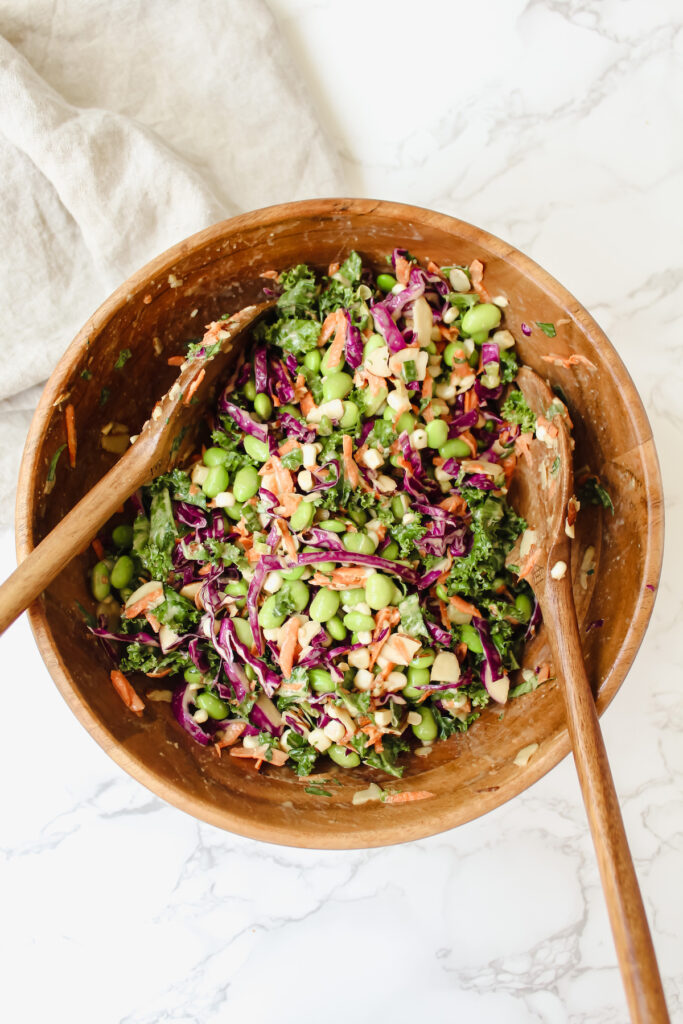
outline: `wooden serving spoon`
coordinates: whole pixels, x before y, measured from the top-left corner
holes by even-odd
[[[89,544],[98,531],[133,492],[143,484],[179,465],[194,450],[205,410],[213,400],[217,384],[224,376],[243,336],[273,305],[272,301],[245,307],[223,323],[207,355],[183,364],[176,382],[155,406],[134,443],[107,473],[29,555],[0,587],[0,634],[6,629],[39,595],[69,561]]]
[[[510,502],[534,532],[526,540],[533,566],[528,580],[539,602],[557,675],[562,679],[569,735],[596,852],[612,930],[632,1021],[638,1024],[668,1022],[669,1018],[652,941],[603,740],[593,696],[583,660],[573,595],[570,564],[570,536],[566,528],[573,488],[571,444],[563,406],[543,380],[527,367],[522,367],[516,380],[530,409],[550,423],[529,445],[529,457],[520,459],[510,491]],[[508,564],[521,564],[520,541],[508,558]]]

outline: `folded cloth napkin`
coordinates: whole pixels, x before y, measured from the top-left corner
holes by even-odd
[[[4,0],[0,6],[0,179],[3,183],[4,216],[0,221],[0,323],[4,367],[0,379],[0,526],[12,522],[15,484],[23,441],[43,382],[75,333],[106,296],[134,270],[178,240],[224,217],[273,203],[340,192],[341,180],[334,154],[320,128],[304,88],[267,6],[260,0],[93,0],[31,0]]]

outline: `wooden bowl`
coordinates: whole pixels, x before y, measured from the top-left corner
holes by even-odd
[[[509,298],[505,321],[517,339],[520,358],[564,391],[575,424],[576,468],[587,465],[599,474],[614,501],[614,516],[592,507],[582,511],[574,554],[575,587],[586,662],[601,713],[610,703],[631,665],[650,617],[661,566],[663,534],[661,482],[651,432],[640,398],[617,353],[593,319],[567,291],[527,257],[494,236],[454,218],[410,206],[366,200],[326,199],[276,206],[221,222],[168,250],[126,281],[85,324],[50,377],[31,425],[21,468],[17,502],[17,552],[21,560],[111,465],[116,456],[101,450],[101,429],[113,419],[135,432],[175,374],[165,361],[202,333],[204,324],[259,297],[262,271],[305,262],[324,268],[354,248],[379,268],[396,244],[438,263],[484,261],[489,292]],[[70,564],[29,611],[32,628],[51,675],[75,715],[117,763],[156,794],[198,818],[242,835],[294,846],[318,848],[374,847],[427,836],[475,818],[526,789],[569,752],[559,680],[505,705],[487,710],[468,732],[437,745],[428,757],[406,755],[408,787],[432,790],[436,797],[414,805],[352,804],[353,793],[372,782],[406,785],[367,768],[337,774],[343,786],[329,785],[330,797],[306,794],[304,782],[284,768],[255,771],[243,762],[197,746],[172,719],[168,705],[149,702],[141,719],[129,713],[113,690],[104,653],[84,627],[75,603],[93,607],[86,579],[94,556],[88,550]],[[79,457],[74,471],[61,459],[54,488],[46,494],[48,466],[65,437],[63,407],[68,400],[76,405]],[[596,369],[579,364],[568,369],[541,360],[548,353],[584,355]],[[513,763],[519,750],[534,742],[540,746],[525,768]],[[543,630],[528,653],[527,664],[538,664],[544,656]],[[551,339],[535,326],[538,321],[557,324],[557,337]],[[123,372],[114,365],[125,348],[132,352]],[[596,571],[592,573],[587,548],[594,547]],[[523,322],[533,328],[529,338],[520,329]]]

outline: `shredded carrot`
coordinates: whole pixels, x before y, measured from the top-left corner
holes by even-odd
[[[115,690],[125,705],[137,715],[141,715],[145,707],[144,703],[134,689],[124,674],[118,670],[111,670],[110,674],[110,678]]]
[[[451,624],[447,614],[447,606],[445,602],[439,600],[439,607],[441,622],[444,628],[444,629],[451,630]]]
[[[154,632],[158,633],[160,631],[161,625],[158,619],[154,616],[152,612],[148,611],[145,613],[145,617],[148,622],[154,631]]]
[[[76,464],[77,444],[77,439],[75,421],[75,412],[73,404],[69,403],[66,407],[65,412],[65,421],[69,460],[71,468],[74,468]]]
[[[300,622],[296,616],[292,616],[284,626],[280,629],[280,649],[279,664],[284,678],[287,679],[291,676],[293,667],[297,643],[297,639]]]
[[[333,262],[328,265],[328,276],[332,276],[338,272],[340,268],[340,264],[337,262]]]
[[[400,793],[384,794],[383,803],[394,804],[401,804],[433,797],[435,794],[430,791],[405,791]]]
[[[90,543],[96,555],[99,560],[103,560],[105,556],[105,552],[102,544],[98,538],[96,538]]]
[[[342,442],[343,448],[343,455],[344,471],[350,485],[355,488],[359,485],[360,475],[358,468],[353,459],[353,447],[352,438],[344,433]]]
[[[175,355],[177,356],[172,356],[167,359],[167,365],[172,366],[181,366],[185,361],[185,356],[181,355]]]
[[[473,287],[482,302],[487,303],[491,301],[490,296],[483,284],[483,278],[484,266],[480,260],[476,259],[470,264],[469,269]]]
[[[304,395],[300,398],[299,402],[300,410],[306,418],[313,410],[317,408],[316,404],[310,391],[307,390]]]
[[[297,557],[297,549],[286,521],[280,519],[277,524],[287,553],[294,559]]]
[[[520,567],[520,571],[518,579],[526,579],[531,573],[535,565],[540,558],[542,553],[540,548],[534,548],[532,552],[529,554],[522,567]]]
[[[506,486],[509,486],[515,471],[517,460],[515,455],[511,454],[501,461],[500,465],[501,465],[505,473]]]
[[[246,722],[230,722],[223,730],[223,734],[221,739],[214,744],[220,754],[220,750],[231,745],[237,741],[244,731],[246,727]]]
[[[267,270],[260,273],[259,277],[272,280],[277,280],[279,276],[278,271],[270,269],[272,270]]]
[[[183,403],[185,406],[189,405],[201,382],[205,376],[205,370],[203,367],[195,378],[194,378],[189,387],[186,394],[183,399]]]
[[[432,398],[433,392],[433,382],[434,380],[431,374],[427,373],[422,384],[421,397],[423,400]]]
[[[325,323],[330,317],[334,318],[334,326],[335,330],[334,337],[327,354],[326,361],[326,365],[331,369],[339,365],[344,349],[347,331],[347,321],[343,311],[340,309],[327,316]],[[323,324],[324,331],[325,324]]]
[[[251,748],[239,747],[232,747],[230,750],[230,756],[241,758],[253,759],[260,763],[256,764],[257,770],[265,759],[268,763],[279,767],[285,763],[289,756],[287,752],[276,748],[271,748],[271,756],[269,761],[266,757],[268,750],[267,746],[263,745],[258,747]]]
[[[472,387],[466,391],[464,397],[464,412],[469,412],[475,409],[479,406],[479,401],[474,387]]]
[[[539,416],[537,419],[537,426],[544,428],[549,437],[553,439],[558,436],[559,431],[556,425],[548,420],[543,416]]]
[[[147,610],[151,604],[163,597],[163,589],[160,584],[159,590],[154,590],[147,594],[134,604],[125,610],[124,615],[128,618],[135,618],[143,612]]]
[[[469,447],[472,454],[472,457],[476,459],[478,453],[477,442],[469,430],[466,430],[459,434],[458,438],[466,443]]]
[[[402,256],[396,256],[395,265],[396,278],[399,284],[406,285],[409,283],[411,263]]]
[[[474,616],[478,618],[482,618],[481,612],[472,604],[467,602],[456,594],[449,597],[449,602],[453,605],[455,609],[463,614]]]
[[[464,498],[460,495],[455,494],[444,499],[439,504],[440,507],[447,511],[457,515],[465,515],[469,509]]]
[[[573,354],[566,359],[556,354],[549,354],[541,357],[544,361],[567,368],[576,365],[582,364],[595,371],[598,368],[586,357],[579,354]]]
[[[280,445],[278,449],[280,456],[284,456],[293,450],[300,448],[299,442],[292,438],[288,438],[284,443]]]
[[[150,678],[162,678],[167,676],[174,672],[174,668],[170,667],[161,671],[155,672],[150,673],[150,672],[145,673],[146,676]]]
[[[550,676],[551,667],[549,663],[545,661],[539,668],[537,675],[537,679],[539,685],[548,680]]]

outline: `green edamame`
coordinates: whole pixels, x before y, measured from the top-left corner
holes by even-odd
[[[271,595],[266,600],[259,611],[258,618],[259,625],[264,629],[275,629],[280,627],[285,621],[286,615],[278,613],[275,606],[277,595]]]
[[[229,453],[223,448],[214,446],[206,449],[203,456],[204,466],[213,467],[225,464],[229,457]]]
[[[133,577],[135,569],[134,563],[131,557],[127,555],[122,555],[116,561],[111,571],[110,578],[111,585],[118,589],[125,587],[129,584]]]
[[[312,502],[307,502],[302,500],[290,518],[289,525],[291,530],[295,532],[302,532],[309,528],[313,520],[315,511],[315,507]]]
[[[342,604],[347,607],[353,607],[360,603],[365,603],[366,599],[365,589],[361,588],[351,588],[339,592]]]
[[[530,618],[533,610],[533,606],[531,601],[527,594],[523,593],[519,593],[515,599],[515,606],[519,617],[522,622],[527,622]]]
[[[344,372],[339,372],[323,378],[322,389],[323,402],[327,402],[339,399],[343,399],[351,390],[353,386],[353,380],[351,376]]]
[[[349,552],[364,554],[372,554],[376,551],[377,544],[368,534],[361,532],[356,533],[347,533],[343,535],[342,540],[343,545]]]
[[[91,575],[91,588],[94,598],[98,601],[103,601],[110,593],[111,588],[109,567],[104,561],[100,561],[93,567]]]
[[[225,592],[227,596],[234,597],[242,597],[246,596],[248,588],[246,581],[242,580],[231,582],[225,586]]]
[[[210,718],[217,720],[222,720],[227,717],[229,710],[228,704],[210,691],[206,690],[201,692],[193,699],[197,707],[207,712]]]
[[[219,494],[227,490],[229,479],[228,472],[223,465],[211,466],[202,487],[203,492],[210,498],[214,498]]]
[[[431,448],[437,449],[444,445],[448,439],[448,425],[445,420],[435,419],[427,424],[426,429],[428,444]]]
[[[233,621],[237,635],[237,636],[241,643],[250,648],[254,645],[254,639],[252,629],[247,619],[239,618],[235,618]]]
[[[314,349],[311,351],[307,352],[304,358],[304,366],[313,372],[319,372],[321,361],[321,356],[319,350]]]
[[[339,423],[340,427],[345,430],[353,427],[357,424],[360,415],[358,407],[353,401],[344,401],[343,404],[344,413]]]
[[[336,615],[335,615],[326,622],[326,628],[331,637],[335,640],[340,641],[345,639],[347,632],[342,620]]]
[[[260,485],[260,477],[254,467],[249,466],[243,468],[238,471],[234,479],[233,486],[233,493],[237,502],[242,503],[248,500],[258,492]]]
[[[268,420],[272,414],[273,406],[271,399],[266,393],[259,393],[254,400],[254,410],[261,419]]]
[[[350,768],[357,767],[360,763],[360,757],[356,752],[338,744],[333,744],[328,748],[327,753],[331,760],[341,767]]]
[[[121,524],[112,530],[112,541],[117,548],[124,549],[130,549],[132,545],[134,536],[133,527],[127,524]]]
[[[378,288],[385,293],[389,293],[397,283],[396,278],[392,275],[387,273],[383,273],[378,275],[376,280]]]
[[[420,723],[413,725],[412,730],[415,736],[423,742],[431,742],[436,739],[438,732],[438,728],[432,711],[428,708],[421,708],[418,712],[421,717]]]
[[[339,592],[322,588],[321,587],[311,603],[310,611],[310,615],[313,620],[323,623],[334,617],[338,610],[340,603],[340,599]]]
[[[459,626],[460,632],[461,640],[467,645],[468,649],[477,654],[483,653],[483,648],[480,636],[476,629],[470,623],[466,623]]]
[[[365,589],[367,605],[372,609],[377,611],[390,605],[394,596],[395,588],[393,581],[381,573],[373,573],[367,578]]]
[[[309,679],[312,686],[316,693],[327,693],[335,690],[336,686],[332,679],[331,674],[326,670],[313,668],[309,671]]]
[[[471,451],[467,443],[459,438],[454,438],[449,440],[439,448],[439,453],[441,457],[445,459],[466,457],[471,455]]]
[[[396,428],[398,433],[406,432],[410,434],[415,427],[416,420],[414,415],[409,412],[403,412],[396,423]]]
[[[253,402],[256,396],[256,392],[255,383],[253,379],[249,379],[244,385],[243,390],[244,394],[248,401]]]
[[[462,355],[455,355],[462,352],[462,345],[451,342],[446,347],[443,353],[443,359],[447,366],[453,367],[455,363],[459,363],[464,361]]]
[[[340,520],[336,519],[323,520],[318,524],[318,528],[326,531],[330,531],[334,533],[344,533],[347,529],[347,524]]]
[[[398,545],[395,541],[391,541],[381,552],[381,557],[387,560],[396,560],[399,555],[399,549]]]
[[[499,325],[501,321],[501,312],[498,306],[491,303],[481,303],[468,310],[462,315],[461,323],[463,332],[472,336],[480,332],[488,332]]]
[[[414,658],[410,661],[410,667],[415,668],[427,668],[433,664],[436,656],[434,651],[426,649],[422,651]]]
[[[187,683],[200,683],[203,677],[200,671],[194,666],[189,666],[183,671],[184,678]]]
[[[245,450],[250,457],[259,462],[266,462],[270,456],[268,445],[264,442],[248,434],[244,439],[244,446]]]
[[[297,612],[302,612],[308,605],[310,598],[310,590],[306,583],[299,580],[290,582],[286,584],[287,592],[291,598]]]
[[[348,612],[343,619],[343,623],[346,628],[355,632],[366,632],[374,630],[375,623],[373,617],[359,612]]]

